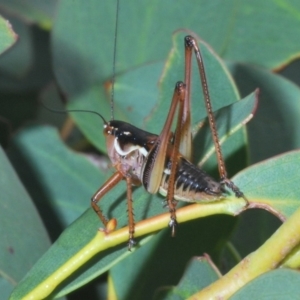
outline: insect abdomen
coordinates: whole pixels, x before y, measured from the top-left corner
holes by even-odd
[[[175,188],[175,199],[190,202],[210,202],[219,200],[224,198],[222,187],[220,183],[216,181],[201,169],[197,167],[191,163],[183,157],[180,157],[178,163],[178,168],[176,173]],[[169,176],[168,172],[169,168],[167,168],[164,173],[162,179],[161,185],[159,191],[162,195],[166,195],[169,181]]]

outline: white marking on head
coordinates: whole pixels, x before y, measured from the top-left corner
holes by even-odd
[[[125,156],[134,151],[137,150],[144,156],[146,157],[148,154],[147,150],[143,147],[141,147],[137,145],[132,145],[125,151],[122,149],[121,148],[118,141],[118,140],[117,136],[114,140],[114,147],[118,154],[122,155],[120,156]]]

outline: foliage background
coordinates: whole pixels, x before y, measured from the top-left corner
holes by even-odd
[[[2,249],[0,258],[1,266],[1,288],[7,296],[28,271],[34,263],[58,237],[60,233],[89,207],[89,199],[107,175],[76,150],[92,152],[96,149],[105,151],[99,120],[88,115],[73,114],[72,118],[81,129],[68,130],[69,118],[62,133],[64,141],[77,152],[71,150],[62,143],[54,126],[61,128],[67,116],[46,112],[38,102],[42,101],[52,108],[62,108],[57,83],[69,106],[97,110],[108,118],[110,114],[105,84],[112,74],[112,62],[115,3],[110,1],[39,1],[29,0],[21,2],[1,0],[0,7],[2,16],[10,21],[19,37],[18,42],[0,57],[0,103],[1,111],[0,134],[1,144],[8,154],[10,164],[1,154],[2,190],[0,201],[2,208],[1,223]],[[297,59],[300,50],[299,31],[299,4],[295,1],[256,1],[228,0],[209,3],[202,1],[153,2],[141,1],[132,5],[124,5],[121,0],[117,51],[116,118],[131,121],[137,126],[159,133],[161,123],[155,129],[144,121],[156,104],[152,99],[159,99],[158,84],[165,61],[172,46],[172,33],[179,28],[186,28],[195,32],[213,48],[226,62],[236,82],[242,98],[258,87],[260,88],[260,103],[255,117],[247,126],[248,141],[241,151],[227,160],[231,176],[245,167],[282,153],[300,148],[299,124],[300,117],[299,90],[299,63]],[[264,211],[248,211],[239,217],[215,216],[181,225],[177,239],[171,239],[167,230],[158,234],[150,246],[139,249],[140,256],[148,259],[140,262],[133,254],[109,272],[121,295],[132,299],[163,285],[177,285],[187,263],[192,256],[209,253],[224,272],[237,263],[229,245],[234,245],[239,257],[243,257],[264,243],[280,224],[276,218]],[[106,273],[87,286],[67,297],[76,299],[88,294],[93,298],[105,297],[107,277]],[[109,214],[120,212],[125,221],[126,213],[120,197],[112,208],[106,207]],[[150,197],[137,190],[136,198],[148,206],[156,206],[161,209],[160,202],[149,201]],[[214,105],[216,109],[230,103],[221,96]],[[137,274],[126,280],[127,271],[134,264]],[[179,80],[178,73],[174,72],[172,82]],[[165,98],[170,100],[171,88]],[[294,176],[299,179],[299,171]],[[126,251],[122,246],[120,253]]]

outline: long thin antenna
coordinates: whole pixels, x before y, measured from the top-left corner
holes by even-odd
[[[117,0],[116,13],[115,29],[114,40],[113,65],[112,83],[111,94],[110,107],[111,105],[111,118],[113,121],[114,117],[114,90],[115,80],[116,70],[115,72],[116,66],[116,61],[117,43],[118,28],[119,12],[119,0]]]
[[[90,113],[94,114],[98,116],[102,119],[104,124],[108,124],[108,123],[103,116],[99,113],[94,111],[88,110],[77,109],[65,110],[59,110],[47,107],[42,101],[40,102],[43,107],[49,111],[56,113],[65,114],[69,113],[70,112],[79,112]]]

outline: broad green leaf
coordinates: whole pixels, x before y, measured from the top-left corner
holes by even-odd
[[[154,1],[150,3],[146,1],[140,1],[132,6],[120,2],[119,21],[119,33],[117,60],[118,71],[123,71],[151,61],[165,58],[171,45],[169,38],[175,30],[185,28],[193,31],[210,44],[220,54],[225,55],[226,59],[248,62],[272,67],[280,65],[298,54],[300,46],[297,37],[297,29],[299,22],[297,16],[298,2],[290,0],[283,4],[278,1],[267,0],[262,3],[256,0],[251,2],[231,0],[225,2],[220,0],[213,3],[203,1],[179,1],[176,6],[166,2]],[[113,41],[116,6],[116,2],[102,2],[91,0],[88,5],[80,1],[65,0],[58,4],[54,35],[55,65],[59,67],[68,66],[74,58],[77,65],[71,64],[73,70],[78,70],[81,74],[92,78],[98,74],[102,74],[99,78],[106,79],[112,73]],[[65,80],[66,73],[61,69],[59,76],[59,80]],[[65,48],[60,47],[59,43],[64,44]],[[66,84],[70,87],[70,82]]]
[[[270,207],[270,212],[272,212],[283,220],[291,216],[299,206],[300,202],[299,170],[300,154],[299,150],[286,153],[253,165],[239,173],[234,177],[234,181],[238,186],[242,186],[243,190],[247,197],[253,204],[253,208],[259,208],[266,205]]]
[[[13,30],[10,23],[6,20],[4,18],[0,17],[0,53],[1,53],[5,51],[11,47],[16,41],[18,36],[16,34]]]
[[[279,1],[268,0],[263,2],[258,0],[252,1],[242,0],[235,3],[234,10],[231,11],[232,14],[229,20],[230,24],[225,35],[227,39],[220,51],[221,56],[231,61],[244,62],[265,67],[269,69],[279,68],[288,63],[293,59],[299,57],[300,46],[298,42],[291,41],[296,33],[296,29],[299,25],[300,20],[299,15],[300,4],[297,0]]]
[[[1,292],[1,297],[7,298],[12,290],[42,254],[46,251],[50,244],[48,237],[43,224],[29,196],[6,157],[1,147],[0,150],[0,167],[1,171],[0,182],[0,187],[1,191],[0,198],[0,254],[0,270],[1,276],[0,280]]]
[[[234,300],[245,299],[261,299],[262,295],[266,299],[282,300],[293,299],[298,299],[300,292],[300,275],[298,271],[286,269],[278,269],[266,273],[258,277],[252,281],[243,288],[233,295],[230,299]]]

